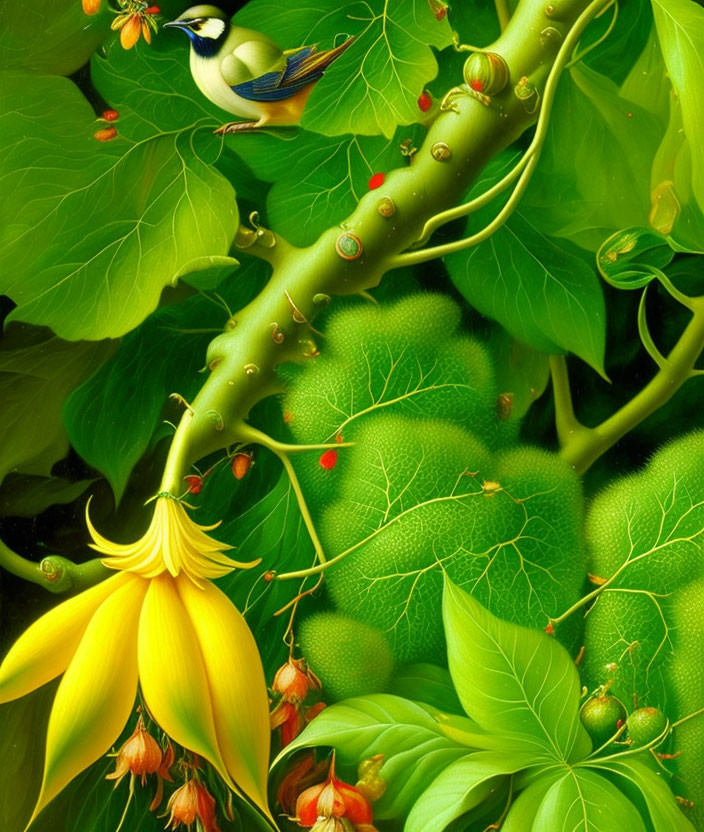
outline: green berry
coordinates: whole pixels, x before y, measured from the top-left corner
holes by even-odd
[[[644,746],[655,740],[663,734],[667,726],[667,718],[663,712],[655,708],[645,707],[635,710],[627,719],[628,736],[632,743],[636,747]]]
[[[627,715],[624,705],[615,696],[603,695],[588,700],[582,708],[580,714],[582,722],[597,749],[604,745],[618,730],[626,719]]]
[[[304,620],[299,629],[299,641],[302,652],[311,668],[321,680],[324,694],[331,699],[339,700],[384,691],[388,685],[393,667],[393,659],[387,640],[381,632],[362,622],[338,613],[326,612],[312,615]]]

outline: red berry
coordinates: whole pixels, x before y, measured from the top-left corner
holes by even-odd
[[[241,480],[247,473],[252,463],[252,454],[248,453],[239,453],[234,456],[232,463],[232,468],[233,474],[237,480]]]
[[[105,142],[109,141],[113,139],[117,136],[117,131],[113,126],[108,128],[104,128],[95,132],[94,137],[97,141]]]
[[[119,117],[119,112],[113,109],[106,109],[102,114],[102,118],[106,121],[111,122],[116,121]]]
[[[157,6],[150,6],[144,10],[144,13],[150,15],[155,15],[160,13],[160,8]]]
[[[193,494],[197,494],[201,492],[203,484],[203,478],[198,475],[188,475],[184,478],[188,486],[188,492]]]
[[[326,470],[331,470],[337,465],[338,452],[332,448],[324,452],[320,457],[319,462],[321,467]]]
[[[425,89],[421,94],[417,101],[419,109],[423,112],[428,112],[431,108],[433,103],[430,95]]]
[[[470,84],[471,88],[475,91],[480,92],[483,90],[484,86],[483,82],[479,79],[473,79]]]
[[[555,630],[554,625],[552,621],[550,621],[544,629],[545,633],[549,635],[554,635]]]
[[[377,173],[373,174],[369,181],[368,186],[370,190],[378,189],[384,183],[385,179],[385,175],[382,171]]]

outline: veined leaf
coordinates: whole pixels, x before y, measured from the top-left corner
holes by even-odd
[[[704,131],[704,102],[701,94],[701,83],[704,76],[704,8],[691,0],[652,0],[655,22],[667,70],[682,108],[684,131],[692,150],[692,184],[694,193],[701,209],[704,210],[704,149],[701,142]]]
[[[318,4],[303,0],[282,4],[273,0],[252,0],[236,16],[236,24],[263,31],[286,49],[313,43],[329,49],[351,35],[356,37],[355,43],[327,69],[323,79],[317,83],[305,108],[302,124],[307,129],[328,135],[355,134],[393,136],[397,125],[413,124],[422,115],[417,106],[417,100],[427,82],[437,75],[438,66],[430,47],[442,48],[451,44],[451,31],[447,21],[436,19],[427,0],[357,0],[341,4],[333,0],[323,0]]]
[[[532,827],[533,832],[548,830],[552,832],[625,832],[647,832],[645,824],[635,807],[606,779],[587,769],[572,769],[552,786],[543,800]]]
[[[534,348],[546,352],[573,352],[603,374],[606,320],[603,296],[595,271],[580,257],[569,251],[563,243],[543,233],[530,212],[518,208],[504,225],[487,240],[465,251],[449,255],[445,260],[453,282],[470,304],[505,327],[512,336]],[[517,154],[508,152],[489,165],[484,175],[472,190],[468,198],[478,195],[504,176],[517,160]],[[468,227],[468,235],[489,222],[501,208],[502,200],[498,206],[495,201],[474,215]]]
[[[607,239],[598,252],[597,259],[600,272],[606,281],[617,289],[633,290],[645,287],[660,274],[662,269],[670,263],[676,254],[664,236],[642,227],[621,231]]]
[[[279,759],[300,748],[323,745],[335,747],[340,763],[357,766],[359,761],[377,754],[384,754],[384,763],[380,771],[380,777],[387,782],[387,789],[375,806],[375,818],[382,819],[405,816],[424,788],[451,763],[470,754],[470,749],[447,738],[439,729],[433,708],[386,694],[377,694],[351,699],[332,705],[320,713],[307,727],[301,735],[282,752]]]
[[[535,759],[579,760],[588,753],[591,745],[579,718],[580,685],[576,668],[565,649],[553,639],[545,634],[503,621],[490,614],[480,603],[446,579],[443,600],[443,615],[448,646],[449,667],[459,696],[467,713],[485,728],[500,726],[503,731],[519,734],[535,746]]]
[[[559,777],[557,766],[554,770],[545,772],[535,781],[522,790],[512,803],[502,827],[502,832],[524,832],[533,828],[535,817],[545,796],[553,784]]]
[[[2,403],[3,418],[0,424],[0,481],[9,471],[48,476],[53,464],[64,456],[68,449],[68,439],[61,423],[61,409],[65,398],[84,378],[94,372],[113,350],[113,344],[73,343],[62,341],[46,331],[39,331],[13,326],[0,353],[0,399]]]
[[[302,130],[293,133],[280,131],[253,135],[242,134],[233,138],[229,146],[248,163],[259,178],[274,183],[267,196],[267,215],[269,223],[294,244],[302,246],[311,244],[323,230],[341,221],[353,211],[362,197],[369,192],[369,181],[373,174],[390,172],[404,161],[399,151],[400,137],[393,138],[346,135],[329,137]],[[418,131],[405,129],[403,139]]]
[[[102,12],[88,17],[77,0],[33,0],[31,7],[24,3],[6,2],[0,4],[0,69],[20,69],[60,75],[70,75],[81,67],[100,43],[110,32],[111,15],[104,2]]]
[[[625,759],[602,762],[596,761],[591,766],[597,770],[609,772],[614,774],[613,783],[635,797],[634,804],[638,800],[645,802],[655,832],[694,832],[695,828],[685,816],[675,801],[674,796],[666,782],[645,764],[635,759]]]
[[[92,108],[72,84],[65,79],[7,73],[2,85],[0,128],[2,147],[0,174],[5,191],[14,193],[12,202],[5,200],[0,218],[2,252],[0,289],[19,304],[9,317],[48,326],[67,339],[116,337],[135,327],[156,307],[162,290],[191,262],[205,256],[226,255],[239,218],[232,188],[223,178],[191,153],[188,136],[177,132],[135,142],[120,138],[102,144],[90,138],[94,128]],[[41,115],[41,131],[35,125]]]
[[[389,692],[398,696],[430,705],[446,713],[453,714],[463,714],[463,710],[453,686],[451,677],[447,669],[433,664],[417,663],[403,666],[395,669],[391,679]]]
[[[404,832],[442,832],[452,821],[481,804],[489,795],[507,783],[507,776],[531,765],[535,761],[530,753],[510,753],[480,752],[456,761],[445,768],[418,798],[411,811],[404,827]]]

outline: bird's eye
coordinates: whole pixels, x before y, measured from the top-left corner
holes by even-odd
[[[189,25],[189,29],[190,27],[192,31],[196,32],[200,30],[202,26],[203,22],[202,20],[193,20]]]

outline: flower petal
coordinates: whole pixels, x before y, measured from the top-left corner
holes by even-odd
[[[137,639],[139,614],[148,583],[137,576],[127,576],[127,580],[106,599],[94,614],[58,688],[49,720],[43,783],[33,818],[76,776],[107,752],[120,735],[134,706],[137,689]]]
[[[158,724],[177,743],[199,754],[215,766],[227,782],[231,784],[217,742],[209,687],[199,643],[178,592],[173,578],[168,573],[151,580],[140,618],[138,652],[140,683],[146,704]]]
[[[0,703],[21,697],[50,681],[65,671],[77,648],[92,616],[107,597],[129,579],[126,574],[117,574],[59,604],[35,622],[19,637],[6,656],[0,668]]]
[[[200,589],[184,575],[177,580],[178,589],[198,638],[209,684],[218,743],[228,771],[234,781],[265,813],[269,813],[266,788],[269,757],[270,733],[268,696],[264,672],[255,640],[243,616],[224,593],[212,584],[206,581]]]

